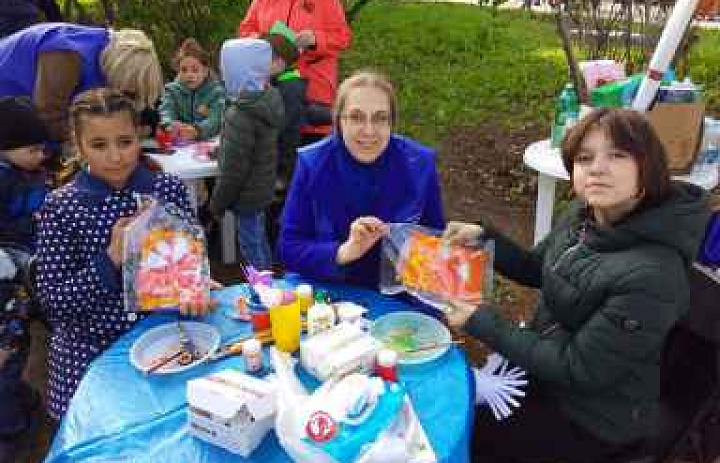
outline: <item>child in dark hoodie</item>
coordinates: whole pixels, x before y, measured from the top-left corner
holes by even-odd
[[[181,139],[188,140],[204,140],[217,136],[220,130],[224,108],[225,96],[222,86],[215,77],[211,69],[209,56],[194,38],[187,38],[176,53],[173,62],[173,66],[177,73],[176,80],[165,85],[160,105],[161,127],[168,131],[174,130]]]
[[[218,164],[220,172],[210,203],[210,211],[216,217],[221,217],[228,208],[236,214],[238,242],[246,261],[258,269],[269,269],[273,261],[265,226],[265,210],[273,200],[276,177],[277,149],[278,136],[284,113],[282,99],[277,89],[269,85],[270,78],[285,68],[285,62],[281,55],[275,52],[269,41],[256,38],[228,39],[221,48],[221,72],[227,95],[227,106],[218,154]]]
[[[42,165],[46,158],[43,145],[50,137],[36,110],[28,100],[18,97],[1,97],[0,102],[0,462],[12,461],[20,435],[31,427],[32,412],[40,406],[39,394],[30,387],[22,378],[28,355],[30,338],[27,332],[25,310],[16,296],[19,277],[27,270],[28,261],[35,250],[36,235],[35,216],[43,203],[48,190],[47,175]]]

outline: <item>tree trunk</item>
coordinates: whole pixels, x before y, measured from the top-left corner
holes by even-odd
[[[568,64],[569,70],[577,92],[579,101],[584,104],[588,104],[588,96],[586,87],[578,66],[569,38],[566,26],[563,20],[562,15],[561,7],[557,6],[555,13],[556,23]]]

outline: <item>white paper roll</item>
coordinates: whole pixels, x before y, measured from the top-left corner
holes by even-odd
[[[639,111],[647,111],[656,94],[662,78],[674,56],[686,29],[692,19],[699,0],[678,0],[667,22],[637,94],[632,104],[632,108]]]

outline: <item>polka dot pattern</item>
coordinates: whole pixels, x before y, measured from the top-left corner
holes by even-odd
[[[105,189],[100,193],[79,187],[76,181],[50,194],[41,212],[37,257],[38,267],[37,284],[40,297],[53,329],[48,358],[48,397],[50,416],[59,420],[67,409],[68,403],[91,361],[120,336],[129,330],[142,315],[129,314],[124,310],[121,274],[112,264],[106,252],[110,241],[111,229],[118,218],[134,214],[137,208],[133,186],[119,190]],[[174,202],[188,217],[193,217],[185,187],[179,179],[164,173],[153,174],[151,183],[138,191],[152,196],[162,203]]]

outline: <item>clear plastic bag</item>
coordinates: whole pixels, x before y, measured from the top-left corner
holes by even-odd
[[[490,240],[478,242],[476,246],[449,245],[441,239],[441,231],[429,229],[415,224],[396,223],[390,224],[390,228],[382,243],[380,291],[385,294],[397,294],[403,292],[408,292],[424,302],[444,311],[450,310],[447,302],[455,300],[476,301],[488,299],[492,291],[494,247],[494,241]]]
[[[333,451],[327,446],[310,442],[307,432],[313,413],[319,410],[331,410],[332,396],[344,396],[343,391],[334,389],[341,386],[336,381],[327,381],[310,395],[295,376],[295,360],[289,355],[272,349],[271,354],[275,371],[278,390],[277,398],[278,402],[275,429],[280,444],[292,460],[298,463],[334,463],[343,462],[366,463],[433,463],[438,460],[407,395],[403,393],[399,397],[401,403],[388,418],[383,429],[373,432],[374,438],[366,438],[360,452],[354,451],[348,452],[353,448],[352,441],[363,436],[347,436],[341,452],[338,440]],[[314,426],[320,425],[313,421]]]
[[[164,309],[176,309],[185,305],[203,305],[210,299],[210,273],[205,241],[202,228],[189,220],[181,210],[171,203],[164,204],[154,201],[132,223],[125,236],[123,274],[125,308],[129,311],[150,311]]]

